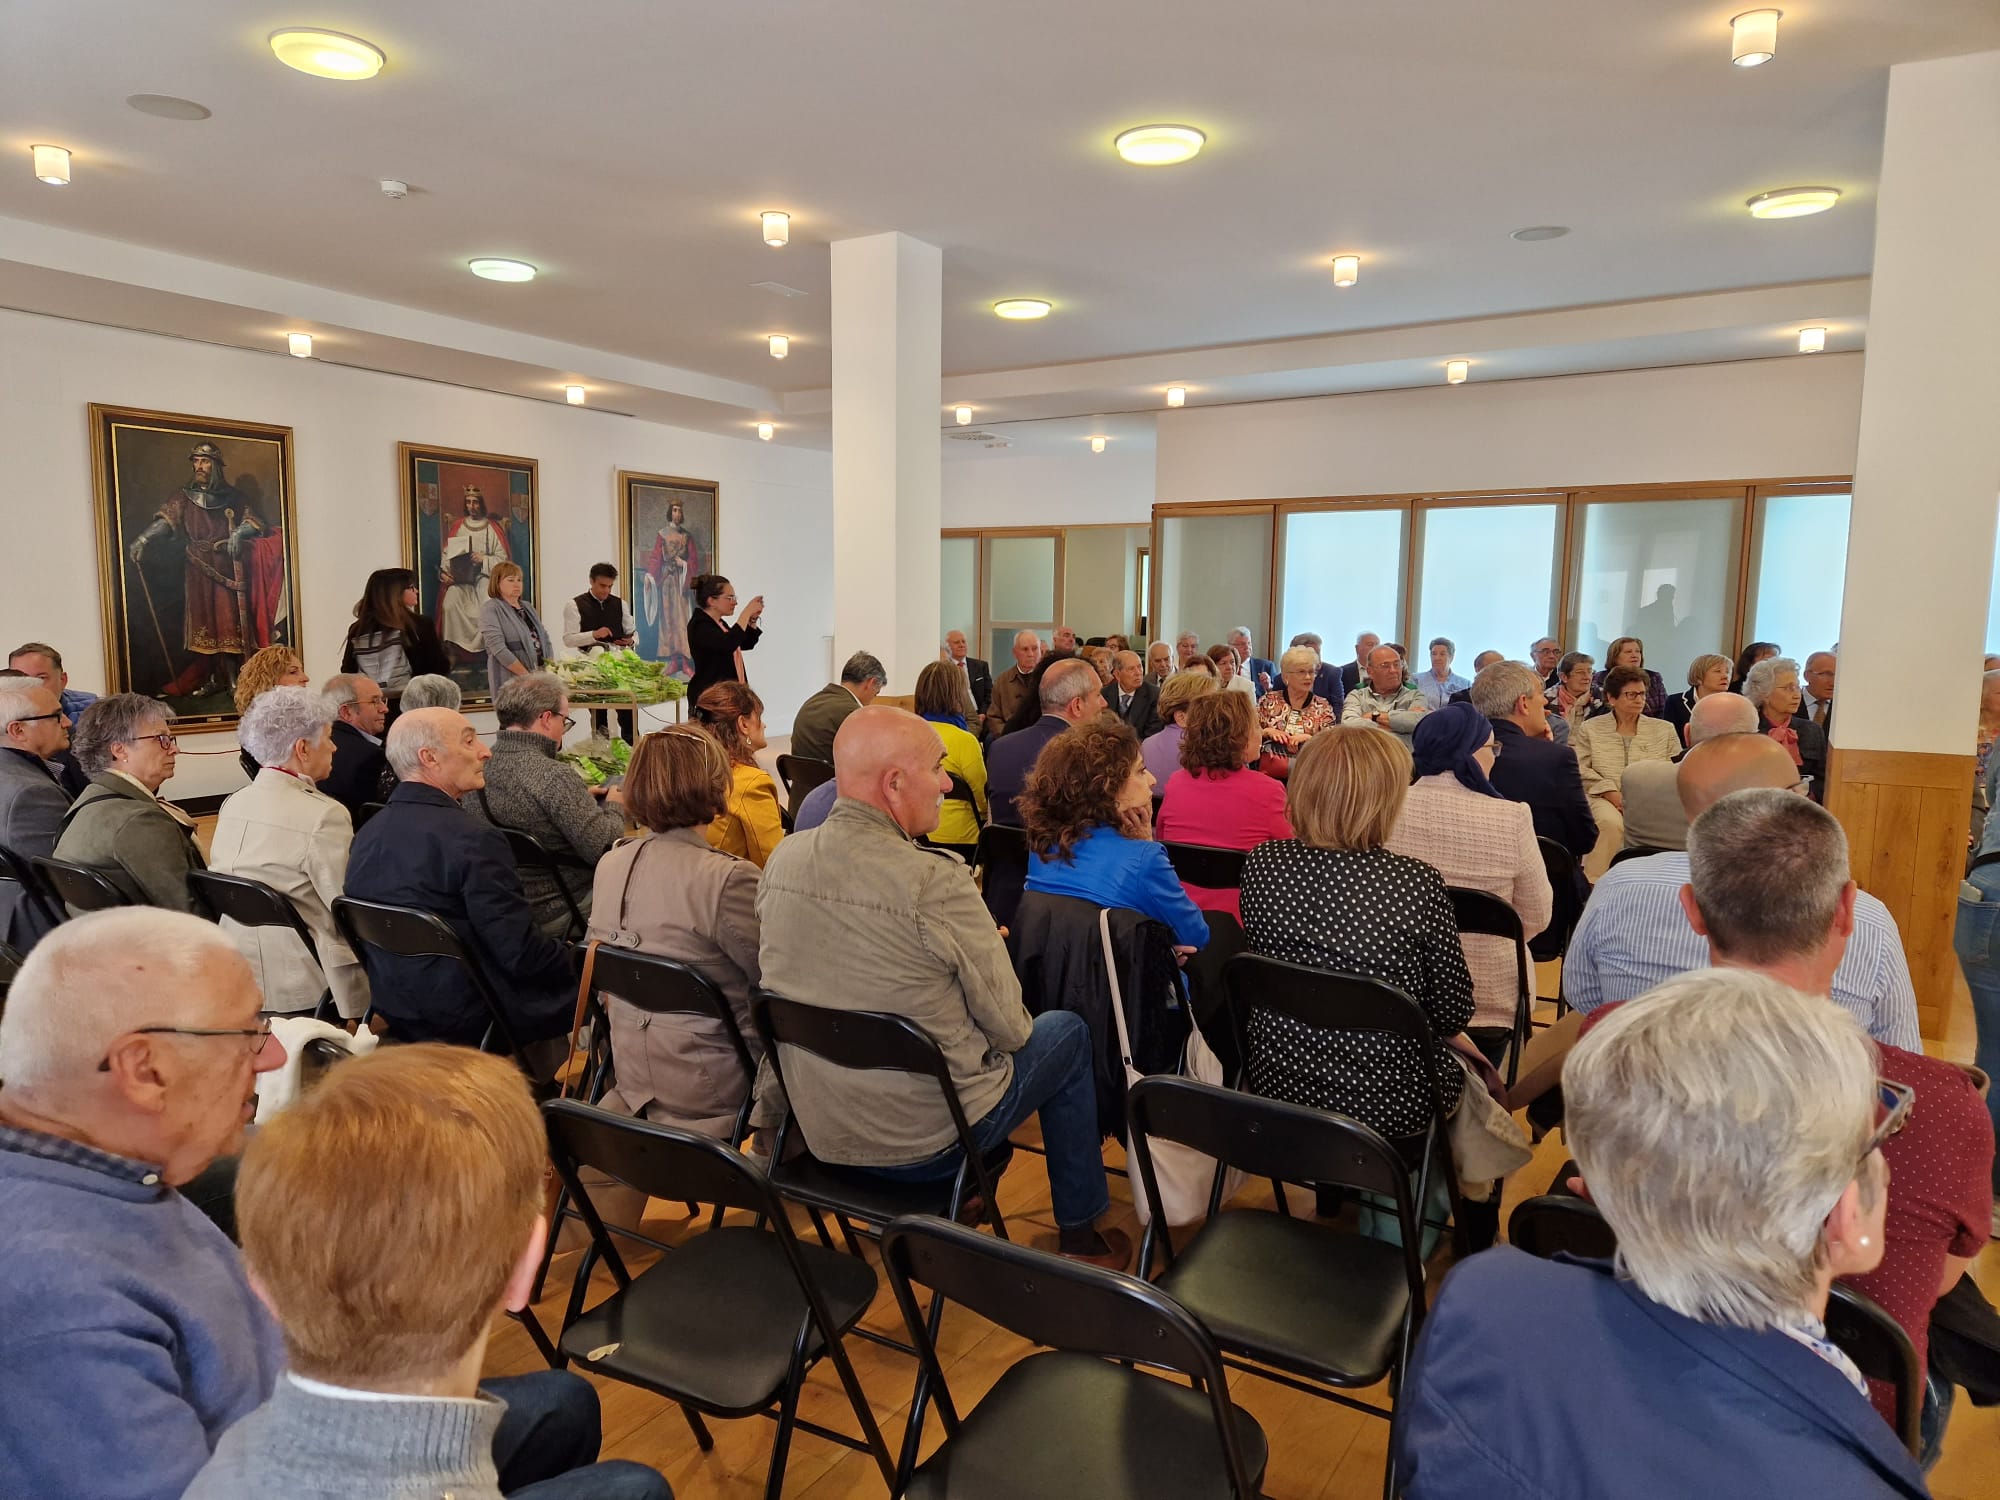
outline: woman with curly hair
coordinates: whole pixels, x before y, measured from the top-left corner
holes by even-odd
[[[299,655],[288,646],[272,645],[259,650],[248,658],[239,670],[234,690],[235,708],[240,719],[259,695],[273,687],[307,685],[309,681]],[[256,781],[261,767],[248,749],[239,749],[239,762],[250,780]]]
[[[777,791],[771,776],[756,764],[755,752],[766,745],[761,698],[743,682],[720,682],[706,689],[694,705],[692,719],[718,741],[731,767],[732,781],[725,808],[707,827],[707,840],[713,848],[748,859],[761,870],[784,833]]]
[[[1134,910],[1168,925],[1178,946],[1191,950],[1207,943],[1207,919],[1182,888],[1163,847],[1151,840],[1151,800],[1155,780],[1145,767],[1134,731],[1123,722],[1107,715],[1072,727],[1048,741],[1014,806],[1026,827],[1030,856],[1027,890],[1080,898],[1102,906]]]

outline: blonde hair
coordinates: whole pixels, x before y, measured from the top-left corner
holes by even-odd
[[[293,672],[303,673],[303,664],[297,653],[287,646],[273,645],[261,649],[250,656],[240,667],[233,697],[238,715],[244,714],[257,696],[276,685],[283,676]]]
[[[1287,813],[1296,834],[1307,844],[1323,848],[1366,852],[1382,846],[1390,835],[1406,800],[1414,762],[1399,736],[1370,724],[1335,725],[1313,736],[1293,762],[1287,784]]]
[[[1280,673],[1288,672],[1295,666],[1309,665],[1316,671],[1321,663],[1321,658],[1317,651],[1308,646],[1294,645],[1286,650],[1279,659]]]
[[[1156,712],[1163,723],[1173,723],[1175,713],[1184,711],[1197,699],[1221,690],[1214,673],[1191,669],[1184,669],[1170,674],[1161,686],[1156,705]]]
[[[540,1212],[546,1138],[524,1076],[508,1059],[462,1047],[415,1043],[340,1063],[320,1084],[258,1130],[244,1153],[234,1199],[243,1255],[281,1323],[291,1368],[305,1377],[338,1383],[433,1378],[451,1369],[482,1336],[527,1245]]]
[[[1691,661],[1687,674],[1687,685],[1691,688],[1698,688],[1703,678],[1716,667],[1730,669],[1733,665],[1728,657],[1712,653],[1695,656]]]
[[[503,599],[499,586],[508,578],[521,577],[525,582],[525,572],[519,565],[509,561],[494,565],[489,574],[487,596],[493,599]]]

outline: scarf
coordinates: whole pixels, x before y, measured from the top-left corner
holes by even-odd
[[[928,713],[921,715],[925,720],[936,723],[949,724],[963,731],[969,732],[965,717],[958,713]]]
[[[1795,766],[1802,766],[1802,760],[1797,733],[1788,721],[1786,724],[1766,727],[1766,734],[1786,750]]]
[[[1422,777],[1449,771],[1465,788],[1489,797],[1502,797],[1474,758],[1474,753],[1494,737],[1492,723],[1468,702],[1460,702],[1428,712],[1419,719],[1411,738],[1416,774]]]

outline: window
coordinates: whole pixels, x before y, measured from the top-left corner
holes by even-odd
[[[1268,645],[1260,636],[1269,614],[1273,515],[1266,509],[1251,513],[1163,516],[1158,528],[1161,569],[1160,612],[1154,630],[1169,638],[1192,629],[1205,648],[1221,642],[1231,626],[1246,625],[1259,649]]]
[[[1592,501],[1584,491],[1575,515],[1578,529],[1566,646],[1592,654],[1602,668],[1610,640],[1632,635],[1644,641],[1646,663],[1672,687],[1684,681],[1687,664],[1699,653],[1728,652],[1734,628],[1743,502],[1740,491],[1733,495],[1664,500]]]
[[[1287,513],[1284,519],[1280,622],[1276,644],[1281,646],[1302,631],[1321,635],[1324,659],[1345,663],[1359,634],[1370,631],[1386,640],[1396,639],[1402,623],[1406,509],[1398,507],[1379,509],[1335,509]]]
[[[1803,662],[1810,653],[1829,649],[1839,639],[1851,500],[1846,492],[1791,491],[1758,494],[1752,550],[1754,562],[1746,639],[1777,642],[1787,655]]]
[[[1014,637],[1021,629],[1036,629],[1047,641],[1057,621],[1057,579],[1061,563],[1060,536],[1051,533],[1044,535],[998,535],[985,537],[987,615],[990,632],[989,660],[1009,661]]]
[[[978,538],[970,536],[947,536],[942,538],[940,551],[941,593],[940,641],[953,629],[966,633],[969,648],[976,653],[978,645]]]
[[[1453,670],[1470,679],[1475,655],[1491,648],[1514,660],[1528,660],[1532,642],[1549,632],[1556,609],[1555,600],[1562,506],[1557,502],[1511,505],[1442,505],[1419,511],[1418,627],[1409,642],[1413,671],[1428,669],[1427,642],[1439,636],[1452,640],[1458,650]]]

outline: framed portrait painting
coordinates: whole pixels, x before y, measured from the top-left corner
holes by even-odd
[[[177,730],[225,730],[236,723],[233,688],[244,659],[271,644],[300,649],[292,428],[251,422],[93,404],[88,407],[108,690],[157,696],[174,713]]]
[[[418,577],[421,611],[436,625],[466,703],[483,706],[491,701],[484,649],[478,620],[493,569],[508,561],[523,568],[523,601],[541,613],[538,595],[538,464],[531,459],[404,443],[398,444],[404,564]]]
[[[617,481],[622,566],[637,627],[636,651],[647,659],[665,664],[669,672],[684,679],[692,675],[694,664],[688,647],[688,623],[695,608],[690,582],[699,575],[718,571],[716,544],[718,528],[719,490],[716,483],[620,470]]]

